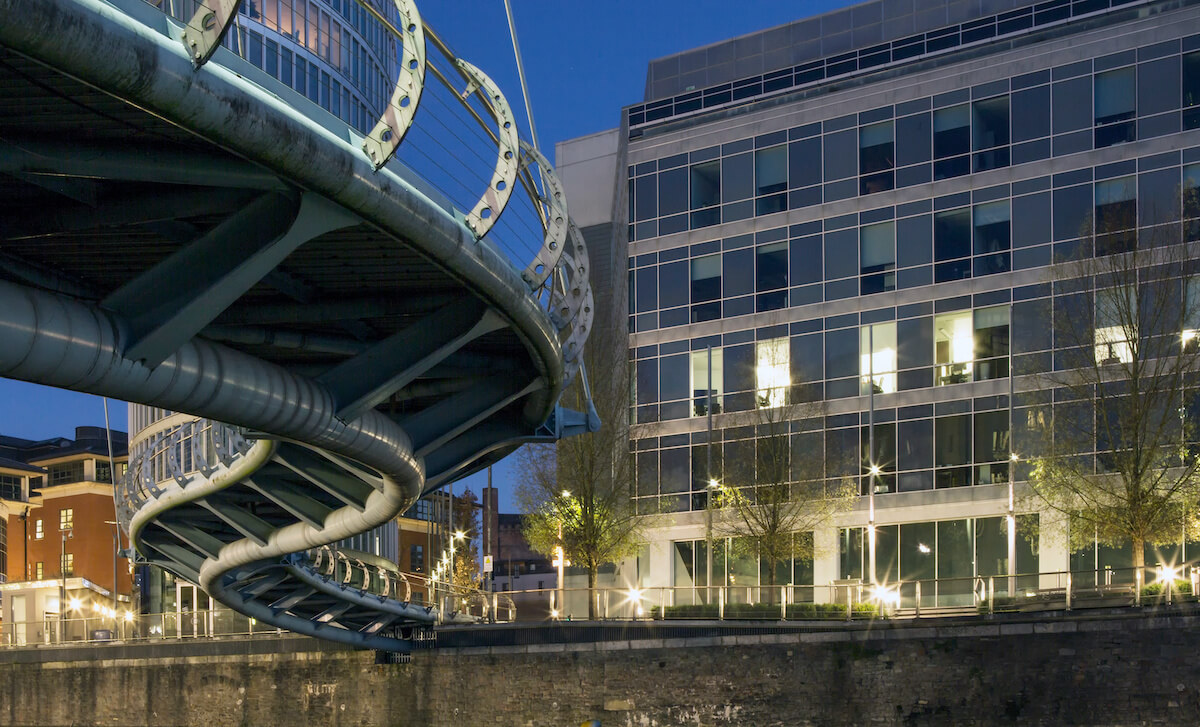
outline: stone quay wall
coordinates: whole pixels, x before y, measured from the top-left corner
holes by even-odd
[[[1174,609],[1047,616],[827,625],[786,633],[459,648],[416,651],[407,664],[376,664],[376,654],[328,647],[304,639],[30,650],[0,652],[0,725],[151,725],[327,727],[393,725],[511,725],[523,727],[573,727],[594,719],[605,727],[649,727],[673,725],[1099,725],[1200,725],[1200,610]]]

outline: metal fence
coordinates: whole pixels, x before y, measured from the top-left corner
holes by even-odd
[[[1089,608],[1136,606],[1195,601],[1200,590],[1200,567],[1176,568],[1161,566],[1142,570],[1132,568],[912,580],[876,584],[848,579],[821,585],[779,585],[536,589],[504,592],[515,604],[518,621],[600,619],[718,619],[787,620],[897,618],[1066,610]]]
[[[571,620],[751,620],[770,621],[904,619],[928,617],[1167,605],[1200,600],[1200,567],[1174,568],[1160,566],[1153,569],[1117,569],[916,580],[874,584],[847,579],[824,585],[584,588],[548,589],[496,592],[446,593],[444,584],[422,583],[425,588],[437,589],[436,603],[447,616],[442,622],[460,625]],[[143,615],[100,611],[94,615],[63,619],[51,616],[42,621],[0,624],[0,647],[23,648],[68,644],[96,644],[218,638],[274,638],[291,635],[287,631],[266,625],[224,608]]]

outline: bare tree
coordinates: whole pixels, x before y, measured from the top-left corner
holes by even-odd
[[[727,536],[746,550],[745,556],[757,556],[767,567],[767,586],[776,586],[778,566],[794,559],[811,561],[813,557],[812,531],[830,521],[836,514],[852,507],[858,494],[858,486],[852,478],[826,482],[824,446],[805,450],[798,446],[793,426],[820,432],[827,409],[823,401],[799,401],[799,388],[793,388],[783,375],[772,381],[763,381],[761,377],[753,411],[730,415],[741,426],[754,425],[755,438],[741,446],[729,447],[717,466],[722,473],[714,502],[720,508],[714,529],[720,536]],[[763,370],[774,368],[768,363]]]
[[[1067,516],[1074,532],[1110,545],[1132,544],[1134,567],[1143,569],[1146,543],[1174,543],[1183,532],[1196,532],[1196,507],[1200,499],[1200,459],[1194,446],[1197,365],[1200,352],[1195,332],[1200,325],[1200,280],[1190,275],[1196,245],[1183,242],[1179,221],[1137,231],[1136,212],[1127,207],[1097,218],[1096,231],[1086,237],[1078,259],[1055,268],[1055,288],[1068,292],[1054,300],[1055,370],[1035,377],[1048,406],[1030,408],[1018,428],[1034,457],[1029,486],[1039,501]]]
[[[518,454],[520,480],[515,494],[525,516],[522,533],[535,551],[552,556],[560,546],[568,561],[587,570],[589,592],[595,588],[600,567],[635,554],[642,544],[642,519],[635,513],[630,485],[633,480],[628,452],[628,426],[629,374],[624,337],[612,327],[594,328],[587,347],[587,374],[595,407],[603,425],[598,431],[566,437],[554,445],[527,445]],[[563,405],[586,412],[588,403],[579,378],[562,398]],[[589,617],[595,618],[595,597],[589,597]]]

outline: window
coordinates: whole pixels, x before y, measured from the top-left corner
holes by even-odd
[[[421,545],[412,545],[410,548],[410,567],[413,573],[419,573],[424,571],[424,547]]]
[[[711,353],[711,379],[709,374],[709,349],[701,350],[691,352],[691,386],[694,416],[706,416],[708,412],[709,392],[709,381],[711,380],[711,400],[714,415],[722,411],[723,353],[722,348],[712,348]]]
[[[861,283],[861,295],[895,290],[895,228],[893,222],[877,224],[860,227],[860,271],[863,276]]]
[[[73,553],[65,553],[63,556],[62,568],[61,572],[63,576],[70,577],[74,575],[73,558]]]
[[[0,498],[11,500],[20,501],[24,499],[23,496],[22,477],[11,475],[0,475]]]
[[[1010,435],[1007,409],[998,411],[982,412],[974,414],[974,440],[975,484],[999,484],[1007,482],[1008,478]]]
[[[936,316],[934,320],[934,336],[936,375],[936,385],[941,385],[970,382],[974,339],[973,320],[971,311],[961,311]]]
[[[73,529],[73,508],[65,508],[60,510],[60,517],[59,530],[69,530]]]
[[[658,186],[655,175],[649,175],[630,180],[630,221],[640,221],[652,220],[658,216],[657,197]]]
[[[659,215],[666,216],[682,213],[688,211],[688,171],[685,166],[673,169],[660,171],[657,176]]]
[[[1130,251],[1136,243],[1137,205],[1136,190],[1136,178],[1131,176],[1097,182],[1095,186],[1096,255],[1106,255]]]
[[[96,477],[96,482],[108,483],[112,483],[111,471],[110,470],[110,463],[97,460],[95,461]]]
[[[748,152],[725,157],[721,161],[721,202],[731,202],[753,197],[753,153]]]
[[[1009,165],[1009,96],[999,97],[975,102],[972,106],[972,147],[974,151],[974,171],[981,171],[1005,167]]]
[[[862,127],[859,131],[859,150],[860,194],[864,195],[889,190],[894,187],[894,174],[891,170],[895,167],[893,124],[891,120]]]
[[[1196,345],[1200,331],[1200,278],[1193,277],[1185,279],[1184,286],[1183,328],[1181,332],[1182,346]]]
[[[1010,269],[1010,208],[1008,200],[976,205],[973,209],[973,243],[975,259],[972,273],[976,276],[1005,272]]]
[[[966,486],[971,484],[971,456],[970,452],[971,438],[971,414],[935,418],[935,467],[940,468],[935,471],[935,487],[940,488]]]
[[[1195,52],[1182,55],[1182,74],[1183,129],[1189,129],[1200,128],[1200,52]]]
[[[787,147],[782,145],[761,149],[755,152],[756,215],[764,215],[787,210],[786,198],[788,165]]]
[[[934,236],[935,282],[945,282],[967,278],[971,275],[972,224],[970,207],[937,213],[934,218]]]
[[[718,319],[721,315],[721,258],[719,254],[715,254],[692,259],[690,263],[691,285],[691,319],[692,323]]]
[[[42,519],[37,519],[34,523],[34,540],[40,540],[44,538],[44,525]]]
[[[33,576],[35,580],[39,580],[43,579],[45,574],[44,569],[44,562],[39,561],[34,564],[33,571]]]
[[[876,394],[891,393],[896,392],[897,351],[896,322],[889,322],[860,327],[860,348],[862,352],[860,360],[861,394],[871,394],[871,385]]]
[[[1136,140],[1136,128],[1134,118],[1136,114],[1135,77],[1135,70],[1133,66],[1096,74],[1094,79],[1095,147],[1100,148]]]
[[[771,408],[785,405],[790,384],[789,342],[786,336],[757,342],[756,347],[756,375],[757,407],[762,408]]]
[[[53,465],[48,468],[49,472],[49,484],[52,486],[78,482],[83,480],[83,461],[77,461],[58,465]]]
[[[1132,285],[1097,289],[1095,303],[1095,355],[1097,363],[1103,365],[1119,363],[1130,363],[1133,359],[1132,343],[1137,337],[1137,297]]]
[[[935,110],[933,115],[934,145],[934,180],[964,175],[970,171],[969,155],[971,150],[970,119],[970,107],[964,104],[959,106]]]
[[[719,206],[721,199],[721,167],[719,159],[692,165],[690,169],[690,206],[692,210],[692,228],[709,226],[720,222]]]
[[[977,309],[974,313],[974,380],[984,380],[1008,377],[1009,333],[1009,306],[1002,305]]]
[[[756,249],[756,290],[761,293],[775,290],[780,292],[758,296],[758,311],[786,308],[786,291],[782,290],[788,286],[788,245],[785,241],[761,246]]]

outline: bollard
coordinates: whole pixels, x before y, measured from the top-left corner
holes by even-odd
[[[786,586],[780,586],[781,621],[782,620],[786,621],[786,615],[787,595]]]
[[[718,616],[719,620],[724,620],[724,612],[725,600],[724,595],[725,591],[723,586],[718,589]]]
[[[847,599],[846,620],[849,621],[852,619],[853,606],[854,602],[854,594],[852,586],[847,585]]]
[[[921,583],[919,580],[915,582],[915,611],[914,618],[920,619],[921,599]]]
[[[989,576],[987,584],[987,588],[988,614],[994,614],[994,597],[995,591],[994,576]]]
[[[1142,572],[1140,568],[1135,571],[1135,605],[1141,607]]]
[[[1066,581],[1065,600],[1066,610],[1070,611],[1072,607],[1072,578],[1070,573],[1068,572],[1066,576]]]

